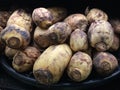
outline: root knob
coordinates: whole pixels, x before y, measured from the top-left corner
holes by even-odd
[[[22,41],[20,38],[16,37],[10,37],[7,41],[7,45],[11,48],[12,48],[16,49],[21,47]]]
[[[81,76],[81,74],[79,70],[77,70],[77,68],[73,70],[72,70],[70,74],[72,79],[77,81],[80,80]]]
[[[110,66],[109,62],[103,62],[102,61],[101,66],[105,72],[106,70],[108,73],[111,69],[111,64]]]
[[[96,46],[95,46],[98,51],[106,51],[107,49],[107,47],[105,43],[101,42],[99,43],[97,43]]]
[[[52,81],[53,77],[51,73],[49,72],[51,71],[45,70],[40,70],[42,69],[34,71],[35,78],[42,84],[44,84],[48,85],[52,84]]]

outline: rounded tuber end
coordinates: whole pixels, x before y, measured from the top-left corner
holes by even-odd
[[[37,70],[33,72],[35,77],[38,82],[42,84],[49,85],[53,83],[53,76],[50,71],[46,70],[38,69],[40,70]]]
[[[81,74],[79,70],[77,70],[77,68],[73,70],[70,72],[70,75],[71,79],[75,80],[76,81],[80,81],[81,79]]]
[[[103,42],[99,42],[101,43],[97,43],[95,47],[96,47],[97,51],[106,51],[107,49],[107,47],[105,43]]]
[[[16,37],[10,37],[7,41],[7,45],[11,48],[16,49],[21,47],[22,41],[20,38]]]
[[[104,72],[106,75],[110,73],[111,71],[111,66],[109,62],[104,61],[104,62],[101,63],[101,68],[103,72],[104,70]],[[102,72],[101,71],[101,73],[102,73]]]

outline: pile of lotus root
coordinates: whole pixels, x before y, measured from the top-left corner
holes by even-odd
[[[40,8],[35,8],[31,13],[25,9],[17,9],[13,11],[0,11],[0,55],[5,55],[10,60],[12,64],[12,68],[17,72],[21,73],[25,72],[32,71],[35,78],[40,84],[49,85],[59,82],[65,71],[69,79],[75,82],[79,82],[83,81],[88,78],[93,69],[99,76],[107,76],[113,73],[118,67],[118,60],[116,56],[111,53],[116,52],[119,48],[120,20],[118,19],[109,19],[109,17],[104,11],[97,8],[93,8],[88,10],[84,13],[73,13],[68,15],[67,9],[62,7],[48,7],[50,8],[38,7]]]

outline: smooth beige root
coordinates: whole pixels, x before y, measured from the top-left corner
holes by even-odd
[[[33,67],[33,73],[37,81],[41,84],[50,85],[58,82],[62,76],[64,71],[68,64],[72,55],[72,52],[70,48],[67,44],[61,44],[57,45],[53,45],[48,47],[39,57],[36,61]]]

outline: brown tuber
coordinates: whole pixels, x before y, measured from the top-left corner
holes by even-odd
[[[114,30],[114,32],[120,34],[120,20],[118,19],[114,19],[110,20],[110,22]]]
[[[109,49],[112,45],[113,44],[114,34],[113,29],[110,23],[104,20],[100,20],[93,22],[90,26],[88,31],[88,35],[89,41],[91,46],[95,48],[99,51],[105,51]]]
[[[13,58],[12,65],[15,70],[19,72],[25,72],[31,70],[32,70],[33,65],[34,63],[41,53],[38,51],[40,50],[38,50],[34,47],[28,46],[25,50],[17,52]]]
[[[65,8],[59,7],[51,7],[47,8],[51,13],[53,16],[53,23],[59,22],[60,21],[64,19],[67,15],[67,10]]]
[[[33,20],[36,25],[43,29],[46,29],[53,24],[53,16],[51,12],[47,9],[42,7],[38,8],[37,8],[33,10],[32,17]]]
[[[7,46],[5,48],[5,54],[9,59],[13,59],[13,58],[15,55],[19,50],[14,49],[10,48]]]
[[[5,46],[4,43],[2,43],[1,39],[0,42],[0,55],[4,53]]]
[[[88,25],[88,21],[85,15],[81,14],[73,14],[69,16],[63,21],[69,24],[71,26],[72,30],[78,29],[77,28],[81,30],[86,31],[87,25]]]
[[[87,53],[91,58],[94,51],[92,47],[90,45],[89,47],[89,43],[88,46],[87,50],[86,50],[83,52]]]
[[[87,54],[83,52],[78,51],[80,52],[75,53],[72,57],[68,65],[67,72],[69,77],[74,81],[79,82],[84,80],[87,79],[90,74],[92,70],[92,61],[91,57]]]
[[[42,48],[46,48],[47,47],[50,45],[50,41],[48,35],[48,30],[44,30],[41,28],[40,27],[36,27],[35,31],[34,32],[34,36],[33,37],[35,38],[33,38],[38,47]]]
[[[107,21],[108,19],[108,15],[103,11],[99,9],[95,8],[94,8],[90,10],[89,11],[87,14],[87,18],[90,23],[91,23],[97,20],[103,20]]]
[[[87,36],[85,32],[79,29],[77,29],[73,31],[70,36],[70,46],[73,51],[86,51],[88,48],[88,43]]]
[[[109,50],[112,51],[117,51],[119,49],[120,41],[119,36],[116,34],[114,34],[114,38],[113,43]]]
[[[10,16],[12,13],[12,11],[0,11],[0,27],[5,28],[8,20]]]
[[[35,42],[34,40],[31,44],[32,46],[36,48],[42,53],[45,49],[46,48],[42,48],[38,46]]]
[[[50,42],[53,44],[64,43],[70,34],[71,34],[72,30],[69,24],[68,24],[64,22],[58,22],[54,24],[48,29],[49,33]]]
[[[0,34],[1,32],[3,29],[4,28],[0,26]]]
[[[6,27],[7,21],[9,18],[12,12],[13,11],[0,11],[0,54],[2,54],[5,48],[5,44],[2,42],[1,37],[1,31]]]
[[[3,52],[5,48],[5,44],[2,42],[1,37],[1,32],[3,29],[0,25],[0,55],[4,53]]]
[[[102,76],[106,76],[112,73],[113,73],[113,72],[118,66],[118,62],[116,58],[116,57],[111,54],[107,52],[101,52],[97,54],[93,59],[93,64],[95,69],[98,74]]]
[[[40,47],[45,48],[51,45],[56,44],[64,43],[68,37],[71,33],[71,31],[72,31],[70,27],[67,23],[63,22],[58,22],[56,23],[51,26],[50,26],[48,30],[44,30],[39,27],[36,27],[34,34],[34,40],[36,44]]]

